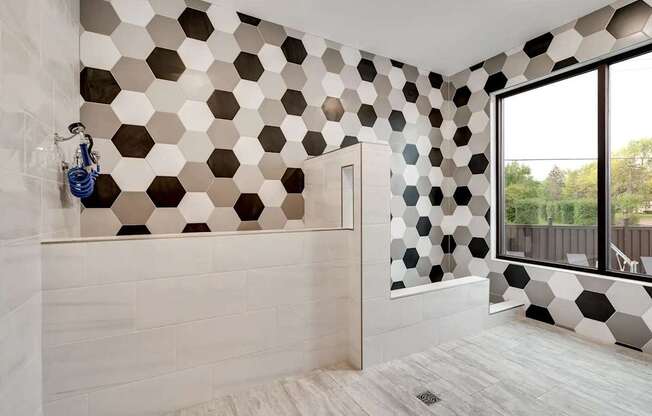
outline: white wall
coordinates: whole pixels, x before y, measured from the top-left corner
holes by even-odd
[[[394,291],[390,299],[389,289],[384,295],[371,298],[366,296],[363,301],[363,326],[364,330],[363,355],[365,369],[369,366],[395,359],[464,337],[479,333],[489,322],[488,316],[489,308],[489,283],[487,279],[478,277],[468,277]],[[400,293],[414,291],[414,295],[396,298]]]
[[[389,175],[391,150],[384,146],[365,145],[370,149],[362,154],[362,308],[363,364],[364,368],[424,350],[433,346],[481,331],[487,321],[489,302],[489,283],[487,279],[471,277],[454,282],[448,282],[390,291],[390,180]],[[413,296],[399,297],[403,294],[413,293]]]
[[[39,239],[44,236],[68,236],[77,234],[79,227],[79,205],[68,197],[51,143],[53,131],[65,131],[66,125],[79,119],[78,92],[79,57],[78,43],[79,2],[71,0],[2,0],[0,4],[0,416],[18,416],[39,414],[41,405],[41,303],[40,286],[41,272]]]
[[[362,222],[361,159],[379,146],[365,144],[350,147],[309,160],[306,172],[307,189],[316,184],[307,200],[325,201],[337,194],[337,207],[313,212],[312,226],[340,225],[340,166],[354,165],[354,229],[264,231],[161,238],[115,238],[43,244],[43,317],[44,395],[47,415],[139,415],[178,409],[272,378],[346,361],[359,368],[361,364],[361,238]],[[337,212],[336,224],[329,221]],[[389,274],[385,284],[389,290]]]
[[[359,262],[349,244],[355,231],[341,230],[311,232],[298,230],[239,234],[50,244],[44,244],[43,285],[44,398],[48,402],[55,402],[46,407],[47,415],[59,415],[54,410],[57,406],[68,412],[75,405],[90,409],[82,415],[139,415],[172,410],[205,401],[254,382],[345,361],[349,350],[348,303],[350,280],[359,276]]]

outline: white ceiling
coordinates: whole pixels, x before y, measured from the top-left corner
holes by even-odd
[[[245,13],[367,51],[389,57],[444,74],[450,75],[498,53],[518,46],[532,38],[608,4],[614,0],[220,0],[215,3],[226,3]]]

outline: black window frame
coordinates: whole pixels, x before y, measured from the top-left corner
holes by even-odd
[[[495,253],[496,259],[538,266],[544,266],[565,270],[652,283],[652,276],[609,269],[610,219],[609,210],[610,206],[609,173],[610,164],[609,133],[609,66],[652,52],[652,42],[611,56],[586,63],[574,65],[566,70],[562,70],[547,77],[527,84],[495,93],[495,142],[495,206],[496,211]],[[502,254],[504,247],[504,191],[503,184],[504,158],[503,133],[504,113],[502,108],[504,99],[513,96],[593,71],[597,71],[598,95],[597,139],[598,143],[597,174],[598,211],[597,216],[598,248],[597,268],[540,260]]]

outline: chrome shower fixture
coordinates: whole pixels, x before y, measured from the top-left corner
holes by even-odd
[[[70,187],[71,193],[78,198],[87,198],[93,194],[96,179],[99,175],[100,170],[99,161],[99,153],[93,150],[93,139],[86,131],[85,126],[80,122],[71,124],[68,128],[71,135],[66,137],[61,136],[55,132],[54,138],[55,144],[77,138],[79,139],[79,145],[75,153],[74,162],[74,166],[70,168],[67,162],[63,161],[63,169],[66,173]]]

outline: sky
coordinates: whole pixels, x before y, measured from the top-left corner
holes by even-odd
[[[507,98],[503,101],[505,154],[506,161],[519,160],[530,167],[535,178],[542,181],[554,165],[564,169],[575,169],[597,158],[597,71],[588,73]],[[616,151],[632,140],[652,136],[652,59],[652,53],[610,66],[610,134],[612,151]],[[562,159],[585,159],[581,160],[566,160]]]

